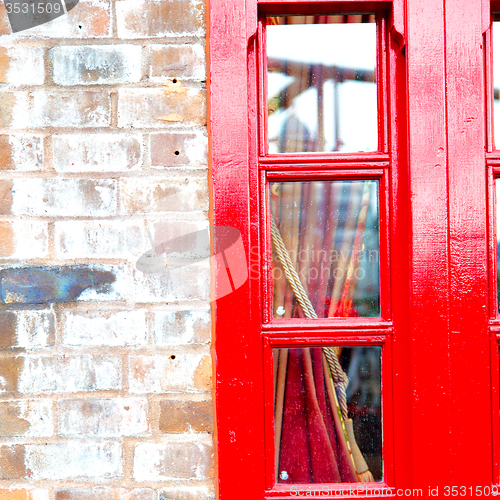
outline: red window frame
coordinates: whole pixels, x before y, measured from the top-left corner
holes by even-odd
[[[485,166],[485,95],[484,34],[489,27],[490,3],[485,0],[412,0],[389,2],[269,0],[209,0],[209,120],[212,192],[212,224],[235,227],[242,233],[251,279],[233,293],[216,301],[214,309],[215,394],[217,421],[217,483],[219,499],[287,498],[291,495],[268,481],[273,477],[272,446],[272,381],[264,374],[272,372],[271,346],[332,343],[384,345],[384,463],[386,484],[392,488],[437,488],[444,499],[446,486],[490,486],[499,482],[499,440],[498,351],[499,325],[496,312],[496,253],[493,178],[498,172],[496,153],[488,153],[489,178]],[[380,116],[386,116],[382,152],[363,155],[287,155],[287,159],[262,156],[264,105],[258,81],[263,81],[262,31],[259,27],[259,14],[304,12],[311,8],[332,12],[388,10],[387,43],[387,63],[379,66],[379,82],[385,90],[379,104]],[[380,238],[387,260],[381,260],[382,316],[379,322],[368,319],[301,321],[269,320],[270,252],[266,182],[271,178],[305,178],[310,175],[379,176],[386,183],[387,196],[381,188],[380,207],[388,216]],[[475,414],[483,416],[480,424],[472,423],[470,398],[474,401]],[[265,278],[254,280],[252,273]]]

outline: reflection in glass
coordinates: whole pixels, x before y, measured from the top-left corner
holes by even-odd
[[[273,313],[275,318],[317,317],[380,316],[379,226],[378,205],[378,182],[374,180],[350,181],[274,182],[270,183],[270,193],[274,263],[273,272]]]
[[[268,93],[268,133],[269,153],[377,151],[378,147],[376,69],[376,32],[375,15],[358,15],[306,16],[287,16],[271,17],[267,19]]]
[[[381,379],[381,348],[373,346],[359,347],[329,347],[287,348],[273,349],[274,368],[275,422],[275,476],[278,483],[344,483],[379,481],[383,480],[382,453]]]

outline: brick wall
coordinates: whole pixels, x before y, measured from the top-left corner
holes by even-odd
[[[204,0],[82,0],[67,15],[32,29],[12,35],[4,6],[0,4],[0,280],[0,500],[204,500],[214,498],[211,381],[210,269],[207,260],[193,258],[193,264],[144,274],[135,263],[154,244],[208,227],[208,209],[205,56],[205,15]]]

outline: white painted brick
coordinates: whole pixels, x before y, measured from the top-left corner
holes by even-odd
[[[118,126],[122,128],[170,128],[175,124],[190,125],[206,125],[206,99],[205,92],[197,88],[182,87],[180,81],[175,85],[167,85],[163,88],[147,88],[131,89],[125,88],[119,89],[118,114]],[[120,4],[125,3],[126,0],[122,0]]]
[[[106,220],[88,221],[60,221],[55,223],[56,256],[63,259],[68,258],[128,258],[139,257],[145,250],[146,244],[143,223],[139,222],[123,220],[119,222]]]
[[[16,312],[17,320],[17,346],[27,349],[31,349],[50,346],[54,345],[55,321],[55,316],[52,310],[21,310]]]
[[[49,179],[30,178],[32,179],[14,179],[13,184],[13,201],[11,211],[13,215],[58,216],[66,217],[77,216],[101,216],[114,215],[116,211],[116,181],[112,180]]]
[[[13,162],[17,171],[28,171],[41,170],[43,167],[43,161],[44,157],[43,152],[43,135],[32,135],[18,134],[16,135],[10,135],[9,140],[11,147],[12,162]]]
[[[213,471],[211,463],[213,459],[212,447],[205,443],[187,442],[181,443],[174,442],[161,444],[147,443],[141,444],[136,447],[134,461],[134,479],[138,481],[160,481],[180,479],[184,480],[191,479],[203,479],[212,477]]]
[[[18,220],[13,221],[0,221],[0,229],[2,236],[6,237],[8,233],[11,237],[12,245],[7,245],[7,239],[0,243],[0,258],[33,259],[42,258],[48,256],[48,223],[40,221]]]
[[[208,309],[174,310],[158,310],[154,312],[153,331],[155,344],[163,346],[189,344],[205,344],[211,341],[211,321],[210,310]]]
[[[136,170],[140,168],[142,163],[142,137],[138,134],[89,134],[83,135],[73,134],[55,135],[53,141],[53,158],[54,168],[59,172],[118,172]]]
[[[26,394],[74,392],[102,390],[118,390],[121,385],[121,368],[120,359],[115,356],[102,357],[102,356],[84,355],[80,356],[63,356],[53,357],[43,356],[39,357],[25,356],[23,366],[18,381],[18,391]]]
[[[90,38],[104,38],[112,36],[110,17],[111,11],[110,2],[105,0],[80,0],[76,8],[71,9],[68,13],[49,22],[16,34],[4,35],[0,40],[4,43],[14,42],[20,39],[27,38],[71,38],[75,39]]]
[[[110,311],[88,312],[77,312],[69,311],[63,314],[64,325],[63,330],[63,344],[73,346],[100,346],[100,345],[111,346],[144,345],[147,341],[146,311],[140,310],[133,311],[122,311],[116,312]]]
[[[202,392],[202,388],[198,379],[203,376],[202,371],[206,355],[201,354],[181,353],[162,356],[131,356],[129,360],[129,385],[131,393],[140,393],[187,392]]]
[[[116,8],[118,35],[121,38],[138,38],[172,36],[180,37],[185,36],[204,36],[205,32],[204,25],[204,2],[200,0],[164,0],[160,1],[148,0],[123,0],[116,4]]]
[[[19,85],[43,85],[45,77],[43,55],[43,49],[39,47],[19,46],[13,47],[0,47],[0,57],[2,61],[3,70],[0,74],[0,83]]]
[[[98,479],[116,477],[122,475],[122,450],[119,443],[69,441],[61,443],[25,445],[25,467],[31,471],[31,479],[37,480],[42,479],[60,480],[65,479]]]
[[[168,45],[151,45],[149,48],[150,66],[149,68],[151,81],[163,81],[173,78],[192,78],[198,80],[203,80],[206,78],[205,59],[205,47],[200,44],[195,44],[189,45],[185,44],[181,45],[170,44]]]
[[[146,399],[140,398],[117,398],[115,399],[80,399],[62,400],[58,402],[59,424],[60,435],[68,437],[80,437],[84,436],[118,438],[124,436],[136,436],[149,434],[148,417],[148,404]]]
[[[159,493],[159,500],[215,500],[215,494],[212,488],[205,487],[201,486],[199,487],[195,487],[183,486],[185,487],[168,488],[162,489]]]
[[[177,268],[166,268],[166,272],[144,273],[136,269],[134,270],[133,281],[132,297],[135,302],[162,302],[166,301],[170,302],[192,300],[201,300],[206,301],[210,300],[210,267],[208,259],[206,261]]]
[[[169,212],[186,212],[198,210],[208,210],[208,185],[206,179],[179,177],[171,177],[167,179],[159,179],[154,177],[128,178],[121,180],[120,188],[122,205],[125,213],[146,213]]]
[[[34,400],[21,400],[0,402],[0,436],[9,437],[23,436],[24,437],[49,437],[53,435],[54,431],[52,404],[51,400],[39,399]]]
[[[11,127],[15,128],[74,127],[84,128],[89,127],[109,127],[111,116],[110,92],[98,91],[74,91],[52,90],[40,90],[32,92],[17,92],[15,105],[12,112]]]
[[[150,134],[151,167],[162,168],[173,166],[198,166],[207,164],[208,140],[204,133],[194,130],[189,132],[158,132]]]
[[[56,491],[56,500],[155,500],[156,498],[154,490],[149,488],[136,488],[132,490],[128,490],[123,488],[95,487],[91,488],[67,488]]]
[[[137,45],[84,45],[80,46],[59,46],[50,50],[53,63],[53,79],[56,84],[65,86],[72,85],[99,84],[121,84],[139,82],[141,78],[141,61],[142,47]]]

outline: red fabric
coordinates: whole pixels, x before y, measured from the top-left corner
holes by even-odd
[[[350,456],[337,412],[332,409],[332,405],[327,389],[321,348],[289,349],[280,452],[280,460],[277,481],[281,483],[324,483],[357,482],[357,477],[351,462]]]

